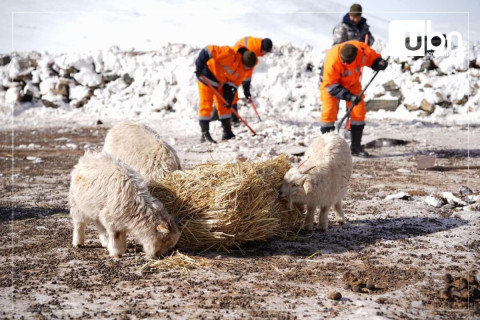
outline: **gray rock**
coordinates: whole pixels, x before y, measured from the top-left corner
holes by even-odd
[[[393,90],[395,91],[391,91],[389,92],[391,96],[396,97],[398,97],[400,101],[403,100],[403,96],[400,90]]]
[[[434,60],[428,59],[426,59],[422,64],[420,68],[420,71],[429,70],[433,70],[437,68],[437,67],[433,61]]]
[[[459,190],[460,194],[463,196],[467,196],[472,194],[473,193],[471,189],[466,186],[461,186]]]
[[[387,91],[398,91],[400,89],[398,85],[396,84],[394,80],[391,80],[381,86]]]
[[[45,99],[41,99],[42,102],[45,107],[53,108],[56,109],[60,107],[59,105],[51,101]]]
[[[69,86],[69,81],[66,79],[64,79],[60,78],[57,84],[54,88],[51,89],[51,92],[56,95],[67,96],[68,96]]]
[[[402,62],[402,68],[401,66],[402,72],[411,71],[411,66],[410,64],[406,62]]]
[[[432,113],[433,113],[435,109],[434,105],[429,102],[425,99],[423,99],[420,105],[420,109],[431,114]]]
[[[0,57],[0,66],[4,66],[9,64],[11,60],[11,57],[9,55],[5,55],[5,56]]]
[[[399,199],[404,200],[410,200],[412,199],[411,195],[406,192],[400,192],[398,193],[389,195],[384,199],[389,200]]]
[[[472,59],[474,60],[471,60],[469,64],[469,68],[480,68],[480,61],[477,61],[476,59]]]
[[[85,99],[78,100],[73,103],[73,104],[75,107],[76,108],[81,108],[86,104],[88,103],[89,99],[90,98],[83,98]]]
[[[395,111],[399,105],[400,103],[400,99],[374,99],[366,102],[366,106],[367,110],[371,111],[384,110],[391,111]]]
[[[445,101],[442,94],[441,93],[437,91],[438,92],[435,92],[436,97],[437,95],[438,101],[438,102],[436,103],[441,104]]]
[[[468,96],[466,95],[460,99],[457,99],[453,101],[454,104],[461,105],[465,105],[468,101]]]
[[[436,208],[439,208],[446,204],[447,202],[446,200],[436,195],[431,195],[433,196],[428,196],[424,198],[424,200],[427,204]]]
[[[121,77],[117,74],[113,73],[110,73],[102,75],[103,79],[104,82],[106,83],[111,82],[116,80]]]
[[[405,108],[409,111],[415,111],[420,109],[420,107],[412,104],[405,104]]]
[[[131,85],[133,83],[134,79],[127,73],[126,73],[122,76],[123,82],[124,80],[126,84],[127,82],[127,85]]]

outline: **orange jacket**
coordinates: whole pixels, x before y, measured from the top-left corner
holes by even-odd
[[[365,66],[371,67],[374,61],[381,57],[381,55],[364,43],[355,40],[351,40],[337,45],[331,48],[327,54],[323,65],[322,76],[321,90],[325,90],[330,94],[336,98],[348,100],[351,88],[359,83],[361,72],[361,68]],[[345,44],[351,44],[358,48],[358,52],[354,61],[348,65],[342,62],[340,55],[340,51]]]
[[[257,58],[263,56],[262,51],[262,38],[256,38],[248,36],[239,40],[235,43],[233,47],[236,52],[239,48],[244,47],[245,47],[250,51],[254,52],[257,57]],[[251,79],[253,72],[254,67],[247,71],[247,74],[245,78],[245,82],[246,81],[252,80]],[[257,65],[258,63],[258,58],[257,60]]]
[[[245,47],[250,51],[254,52],[257,57],[261,57],[263,55],[262,52],[262,39],[260,38],[256,38],[247,36],[237,41],[233,47],[236,51],[241,47]]]
[[[243,81],[246,75],[246,71],[242,62],[242,55],[238,53],[230,47],[226,46],[221,46],[209,45],[203,49],[196,61],[197,70],[202,70],[202,73],[207,76],[210,80],[215,80],[210,76],[209,72],[213,75],[218,83],[211,82],[216,87],[226,84],[230,85],[236,89]],[[209,69],[205,71],[205,65]]]

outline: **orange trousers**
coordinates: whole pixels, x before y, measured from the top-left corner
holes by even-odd
[[[213,113],[213,104],[214,102],[218,113],[219,119],[226,119],[231,118],[231,110],[225,107],[223,102],[216,96],[212,89],[211,89],[206,85],[199,81],[198,82],[199,95],[200,101],[199,116],[199,120],[211,120]],[[218,91],[223,97],[223,91],[222,87],[219,87]]]
[[[232,105],[237,104],[239,99],[238,89],[235,93],[234,98],[232,102]]]
[[[338,111],[338,101],[340,100],[334,97],[325,89],[320,89],[320,98],[322,106],[321,109],[321,123],[326,126],[333,125],[337,119]],[[366,108],[364,100],[364,96],[362,96],[362,100],[352,109],[351,114],[351,124],[364,124],[365,119],[366,115]],[[348,89],[352,94],[358,95],[362,92],[362,88],[360,82],[358,82]],[[347,108],[350,108],[353,102],[347,101]]]

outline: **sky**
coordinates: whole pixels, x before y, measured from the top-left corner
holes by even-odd
[[[107,0],[103,1],[93,0],[68,1],[60,0],[0,0],[0,54],[15,51],[64,52],[87,51],[105,49],[115,45],[125,50],[153,50],[168,43],[184,43],[200,47],[210,44],[228,45],[247,35],[272,38],[275,44],[290,44],[300,47],[307,45],[318,47],[330,47],[332,30],[354,1],[336,0],[323,1],[307,0],[266,0],[262,1],[248,0],[241,1],[225,0],[198,1],[192,0],[167,1],[163,0]],[[388,29],[390,20],[432,20],[432,30],[444,33],[459,31],[466,40],[480,41],[480,2],[463,0],[451,1],[444,0],[430,1],[419,1],[407,0],[395,2],[366,0],[360,2],[375,38],[388,42]]]

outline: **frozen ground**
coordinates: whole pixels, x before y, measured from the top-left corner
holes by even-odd
[[[435,154],[439,166],[480,166],[480,128],[476,126],[428,124],[418,121],[372,120],[366,130],[365,142],[381,138],[393,138],[408,141],[406,145],[369,149],[374,157],[367,160],[355,158],[353,175],[345,207],[348,223],[343,226],[333,224],[327,233],[306,233],[296,240],[276,240],[254,243],[230,252],[181,252],[198,261],[197,268],[142,272],[138,269],[147,263],[139,246],[130,241],[128,254],[119,260],[111,260],[100,244],[93,228],[88,228],[87,248],[75,249],[70,246],[72,229],[68,213],[67,197],[70,171],[85,149],[101,146],[110,123],[89,126],[67,125],[13,130],[13,151],[11,131],[2,130],[0,145],[1,216],[0,239],[1,244],[0,312],[1,318],[163,318],[190,319],[194,318],[361,319],[480,319],[478,288],[480,265],[480,214],[474,206],[479,204],[479,169],[457,169],[446,171],[425,171],[416,169],[416,160],[421,155]],[[173,140],[185,168],[207,161],[234,161],[240,156],[256,160],[282,153],[302,152],[305,133],[298,132],[298,140],[280,142],[252,136],[243,128],[236,130],[238,138],[211,148],[200,144],[196,130],[189,133],[175,131],[173,122],[149,121],[167,139]],[[435,209],[424,201],[428,195],[451,192],[459,196],[460,186],[470,186],[475,201],[469,209],[450,204]],[[442,294],[447,286],[444,278],[447,273],[459,282],[458,278],[470,279],[471,298],[464,300]],[[410,200],[386,198],[400,192],[410,193]],[[350,273],[357,277],[360,289],[347,288],[352,282]],[[337,291],[343,296],[338,302],[327,297]],[[376,287],[370,291],[364,288],[369,279]],[[235,152],[245,144],[249,145],[248,152]],[[256,124],[254,115],[246,115],[252,125]],[[298,162],[299,157],[291,155],[292,164]],[[306,121],[305,127],[316,126],[313,122]]]

